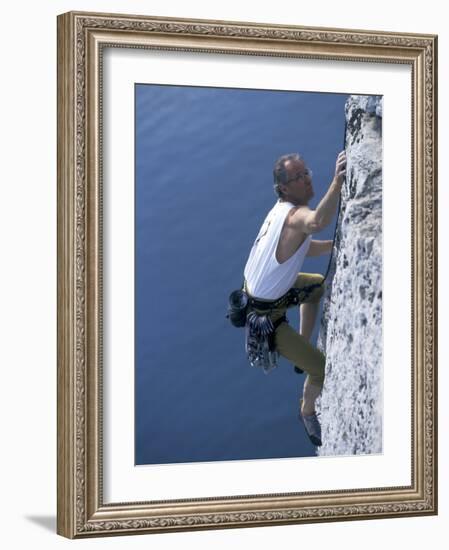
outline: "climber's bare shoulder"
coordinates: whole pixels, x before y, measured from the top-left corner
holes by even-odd
[[[316,211],[311,209],[306,205],[302,205],[296,207],[290,211],[288,218],[289,218],[289,223],[294,230],[299,233],[307,235],[315,233],[321,231],[322,227],[318,222],[316,215]]]
[[[309,207],[299,206],[291,209],[286,218],[280,236],[276,252],[276,258],[279,263],[282,263],[290,258],[298,249],[302,245],[309,233],[306,231],[307,227],[307,214],[305,213],[298,216],[298,212],[304,209],[310,211]]]

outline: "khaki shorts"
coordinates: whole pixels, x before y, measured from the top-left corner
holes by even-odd
[[[324,383],[325,357],[323,353],[311,344],[285,321],[277,327],[275,334],[276,347],[278,352],[309,375],[311,384],[321,387]],[[320,274],[299,273],[297,278],[293,286],[295,288],[304,288],[310,285],[319,284],[320,286],[312,290],[300,303],[318,303],[323,295],[325,288],[324,281],[324,277]],[[275,322],[285,314],[287,307],[273,309],[269,317]],[[260,310],[254,309],[255,312],[264,313]]]

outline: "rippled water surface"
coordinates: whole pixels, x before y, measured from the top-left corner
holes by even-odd
[[[260,225],[276,198],[272,190],[272,167],[279,155],[299,151],[312,169],[316,194],[310,206],[315,207],[332,179],[336,156],[343,145],[345,95],[332,94],[149,85],[136,85],[136,103],[135,338],[135,464],[144,464],[311,456],[315,454],[297,418],[297,408],[303,380],[286,360],[281,359],[279,368],[267,375],[249,366],[244,351],[244,331],[233,327],[225,317],[228,293],[241,285],[245,262]],[[327,257],[306,259],[303,271],[326,273]],[[333,224],[316,238],[333,238]],[[298,325],[298,312],[290,310],[291,324]]]

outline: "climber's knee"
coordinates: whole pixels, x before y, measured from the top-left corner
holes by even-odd
[[[313,289],[308,297],[303,301],[306,303],[318,303],[321,299],[324,294],[325,290],[325,279],[323,275],[319,274],[308,274],[306,285],[309,286],[313,286]]]
[[[322,276],[322,280],[319,287],[318,287],[314,293],[313,297],[313,301],[317,303],[318,302],[320,301],[324,294],[325,290],[324,276],[323,278]]]
[[[297,366],[311,377],[311,382],[315,385],[322,386],[324,381],[325,363],[325,356],[321,351],[311,344],[288,323],[283,323],[276,329],[276,346],[279,353],[288,360]]]

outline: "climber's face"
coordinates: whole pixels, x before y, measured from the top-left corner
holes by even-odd
[[[287,182],[280,185],[283,196],[285,200],[291,202],[296,205],[306,205],[314,195],[314,192],[312,182],[312,172],[306,166],[305,162],[301,159],[291,159],[285,167],[288,175]]]

